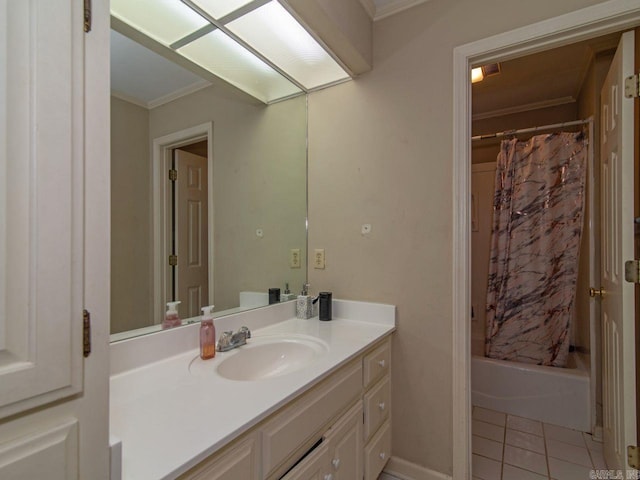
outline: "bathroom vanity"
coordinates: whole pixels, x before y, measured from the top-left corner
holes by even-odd
[[[376,479],[389,458],[391,442],[390,387],[391,335],[395,328],[395,307],[388,305],[334,300],[334,320],[322,323],[317,317],[307,320],[295,319],[295,301],[216,319],[216,328],[219,332],[246,325],[253,331],[247,345],[233,351],[217,354],[215,359],[203,361],[197,355],[197,326],[189,326],[155,335],[112,344],[111,413],[111,434],[121,441],[122,479],[169,479],[268,480],[317,478],[327,480]],[[164,358],[149,362],[153,356],[150,351],[164,352]]]

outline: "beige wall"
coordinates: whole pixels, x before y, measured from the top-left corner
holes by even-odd
[[[213,88],[207,88],[151,110],[149,118],[149,135],[151,139],[207,122],[213,121],[213,181],[215,220],[214,233],[214,302],[218,311],[238,306],[238,294],[242,290],[267,292],[269,287],[280,287],[282,291],[288,281],[292,291],[297,292],[306,278],[306,269],[289,269],[289,253],[291,248],[300,248],[303,253],[306,247],[306,98],[300,97],[268,106],[251,104],[213,94]],[[258,228],[263,229],[264,235],[261,239],[255,235]]]
[[[150,324],[153,292],[150,282],[151,262],[149,246],[151,240],[150,229],[150,185],[147,180],[151,178],[149,164],[149,115],[146,109],[111,96],[111,291],[111,333],[143,327]]]
[[[393,345],[393,455],[440,472],[452,474],[452,298],[459,293],[451,291],[452,273],[452,63],[453,47],[597,3],[593,0],[542,0],[535,2],[518,2],[517,8],[505,1],[432,0],[374,24],[374,70],[351,82],[309,95],[309,249],[326,248],[326,270],[309,270],[313,290],[333,290],[335,297],[385,302],[397,305],[397,330]],[[372,223],[372,234],[363,237],[360,232],[361,223]]]

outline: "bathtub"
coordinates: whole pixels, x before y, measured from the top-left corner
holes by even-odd
[[[547,367],[492,359],[480,356],[472,356],[471,367],[472,401],[473,405],[587,432],[591,432],[591,415],[589,355],[571,353],[568,368]]]

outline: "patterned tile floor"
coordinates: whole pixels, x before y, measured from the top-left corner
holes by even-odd
[[[474,480],[588,480],[591,469],[606,469],[601,443],[593,441],[590,434],[474,406],[472,413],[472,471]]]

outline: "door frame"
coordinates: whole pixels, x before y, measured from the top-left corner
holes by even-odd
[[[472,66],[511,59],[637,26],[640,22],[640,6],[633,0],[612,0],[456,47],[453,52],[453,183],[452,188],[453,214],[452,291],[457,293],[452,296],[453,340],[452,350],[453,390],[452,434],[453,444],[453,479],[469,479],[471,475],[471,416],[470,345],[471,273],[470,250],[471,229],[470,225],[471,135],[471,91],[470,70]]]
[[[214,273],[213,265],[214,253],[213,240],[214,236],[213,187],[213,122],[207,122],[189,128],[153,139],[152,152],[152,175],[153,179],[152,198],[153,215],[152,220],[152,246],[153,315],[154,323],[159,323],[163,317],[165,309],[163,300],[168,280],[167,273],[163,260],[168,258],[170,251],[167,239],[168,228],[167,213],[170,209],[170,194],[166,180],[172,157],[172,151],[177,148],[207,139],[208,215],[208,257],[209,303],[213,305]]]

